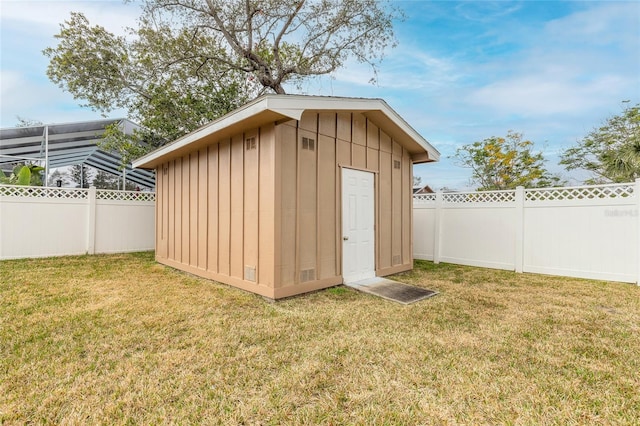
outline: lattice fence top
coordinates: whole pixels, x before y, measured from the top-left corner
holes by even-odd
[[[42,187],[11,185],[0,185],[0,195],[4,196],[15,197],[49,198],[68,199],[87,199],[89,195],[89,190],[85,189]]]
[[[428,193],[426,194],[417,194],[413,196],[413,200],[419,202],[434,202],[436,199],[436,194],[434,193]]]
[[[90,189],[72,188],[42,187],[36,186],[4,185],[0,185],[0,196],[15,197],[46,198],[69,199],[89,199]],[[107,190],[96,190],[96,199],[101,200],[124,201],[138,201],[143,202],[148,201],[155,202],[155,192],[129,191]]]
[[[99,200],[126,201],[155,201],[155,192],[131,191],[103,190],[97,190],[96,198]]]
[[[453,203],[484,203],[507,202],[511,202],[515,201],[515,191],[508,190],[506,191],[487,191],[471,192],[449,193],[443,193],[442,197],[444,202]]]
[[[634,196],[634,184],[611,184],[609,185],[586,186],[578,187],[567,187],[535,189],[529,189],[525,191],[525,197],[526,201],[552,201],[575,200],[613,199],[625,198]]]

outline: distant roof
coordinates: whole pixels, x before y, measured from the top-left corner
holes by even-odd
[[[265,95],[160,148],[132,162],[135,167],[153,168],[172,157],[183,154],[203,144],[214,143],[248,127],[258,127],[269,122],[294,119],[299,121],[304,111],[320,111],[327,110],[360,112],[406,148],[412,156],[415,155],[421,161],[438,161],[440,153],[385,102],[381,99],[294,95]]]
[[[121,164],[121,158],[119,154],[102,150],[97,145],[102,138],[106,126],[117,124],[128,134],[132,134],[134,129],[139,128],[136,124],[126,119],[107,119],[61,124],[54,124],[0,129],[0,168],[5,169],[23,161],[45,161],[47,144],[49,169],[80,164],[84,164],[115,175],[122,175]],[[134,169],[129,165],[125,168],[127,180],[148,188],[155,188],[155,177],[153,172],[140,169]]]

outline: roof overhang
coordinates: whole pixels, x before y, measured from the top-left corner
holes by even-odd
[[[151,169],[171,159],[208,145],[217,143],[238,133],[270,123],[300,119],[305,111],[344,111],[361,113],[404,147],[410,154],[414,163],[438,161],[440,154],[437,150],[381,99],[329,97],[297,95],[265,95],[222,117],[134,161],[132,167]]]

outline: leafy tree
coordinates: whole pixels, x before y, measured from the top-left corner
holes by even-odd
[[[145,0],[138,28],[129,30],[129,37],[117,36],[100,26],[92,26],[83,14],[75,13],[61,27],[56,47],[43,50],[50,62],[47,72],[50,79],[95,110],[103,113],[122,108],[144,128],[131,137],[126,137],[117,129],[112,129],[106,139],[107,148],[129,158],[137,156],[193,130],[243,104],[249,99],[265,91],[284,93],[283,83],[299,83],[309,77],[327,74],[339,69],[350,57],[368,63],[374,68],[385,47],[393,42],[392,20],[400,15],[397,10],[376,0],[330,0],[314,1],[296,0]]]
[[[472,172],[472,182],[478,186],[477,190],[496,190],[513,189],[519,186],[530,188],[535,187],[558,186],[563,184],[560,178],[547,171],[544,165],[545,160],[541,152],[533,153],[533,142],[523,139],[520,133],[509,131],[505,137],[493,137],[459,147],[454,156],[460,166],[470,168]]]
[[[593,130],[575,146],[563,151],[560,164],[566,165],[567,170],[581,169],[590,172],[592,177],[584,181],[589,184],[613,182],[627,182],[632,181],[640,177],[640,103],[634,106],[626,107],[621,114],[611,117],[601,126]]]
[[[88,188],[90,180],[90,169],[86,166],[82,164],[72,165],[70,171],[70,178],[72,182],[76,183],[78,188]]]
[[[59,180],[61,181],[63,186],[68,182],[68,176],[66,172],[61,172],[60,170],[56,169],[51,173],[49,177],[48,184],[50,186],[56,186],[56,182]]]
[[[40,126],[44,124],[41,121],[35,120],[28,118],[17,116],[18,123],[17,123],[16,127],[21,127],[19,128],[26,127]]]
[[[11,174],[7,176],[0,170],[0,184],[20,185],[37,186],[42,186],[42,175],[43,167],[31,164],[20,164],[15,166]]]
[[[394,43],[392,21],[401,15],[398,10],[377,0],[330,0],[318,1],[296,0],[145,0],[143,21],[148,22],[161,22],[163,26],[176,21],[180,22],[186,32],[194,36],[217,40],[224,48],[220,51],[197,47],[179,60],[195,58],[203,62],[211,61],[226,69],[248,74],[263,87],[277,93],[285,93],[283,83],[331,73],[343,66],[348,57],[370,64],[375,69],[376,62],[388,45]]]
[[[93,185],[98,189],[107,189],[116,190],[119,186],[118,177],[110,173],[102,171],[103,170],[98,170],[95,177],[94,176]]]

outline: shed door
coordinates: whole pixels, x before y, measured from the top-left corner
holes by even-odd
[[[375,232],[374,225],[375,221],[374,202],[374,173],[342,168],[342,232],[343,236],[342,275],[345,283],[352,282],[375,277]]]

